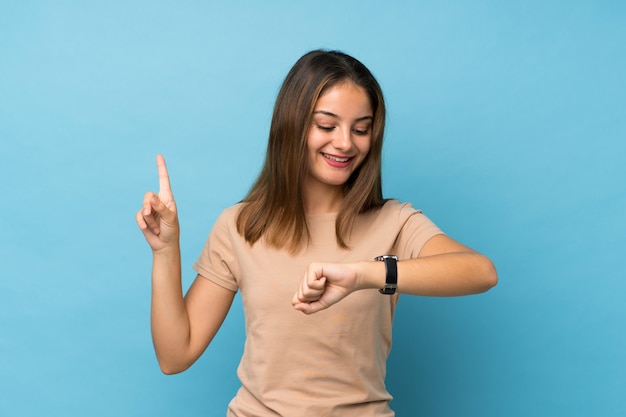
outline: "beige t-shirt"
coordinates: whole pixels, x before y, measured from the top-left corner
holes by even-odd
[[[229,406],[228,416],[246,417],[257,416],[339,416],[343,417],[394,416],[388,404],[392,397],[385,388],[386,361],[391,347],[392,320],[398,296],[381,295],[377,290],[359,290],[326,310],[308,316],[292,308],[291,301],[309,262],[350,262],[370,260],[379,255],[396,254],[400,260],[417,257],[422,247],[432,236],[442,233],[427,217],[410,205],[389,200],[382,208],[362,215],[356,221],[348,243],[351,249],[346,251],[338,247],[335,236],[335,214],[308,215],[307,220],[311,236],[310,244],[295,255],[268,246],[261,240],[251,247],[237,231],[235,223],[240,204],[226,209],[217,220],[204,249],[194,266],[198,274],[231,291],[241,291],[246,327],[246,341],[237,376],[243,384]],[[381,288],[385,280],[381,276]]]

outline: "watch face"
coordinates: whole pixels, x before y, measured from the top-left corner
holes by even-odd
[[[392,295],[396,293],[396,286],[386,285],[386,286],[378,291],[382,294],[388,295]]]
[[[397,261],[398,259],[398,257],[394,255],[382,255],[374,258],[374,261],[383,261],[388,258],[393,259]]]

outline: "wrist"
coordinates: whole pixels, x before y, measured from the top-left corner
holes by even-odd
[[[153,249],[153,257],[156,259],[165,259],[180,258],[180,247],[178,242],[166,245],[165,245],[157,249]]]
[[[359,270],[357,284],[358,289],[381,289],[385,284],[386,271],[384,262],[370,261],[359,262]]]

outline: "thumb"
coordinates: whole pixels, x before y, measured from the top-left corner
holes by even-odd
[[[175,221],[176,217],[175,211],[170,210],[167,206],[158,196],[154,195],[150,201],[150,204],[153,209],[161,218],[167,222],[171,222]]]
[[[298,303],[293,306],[295,310],[299,311],[307,315],[310,315],[319,311],[326,309],[328,307],[317,301],[309,303],[303,302]]]

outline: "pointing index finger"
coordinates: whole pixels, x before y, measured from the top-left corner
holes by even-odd
[[[157,163],[158,172],[159,180],[159,185],[160,189],[159,194],[167,193],[167,194],[171,195],[171,189],[169,177],[164,157],[159,154],[156,159]]]

